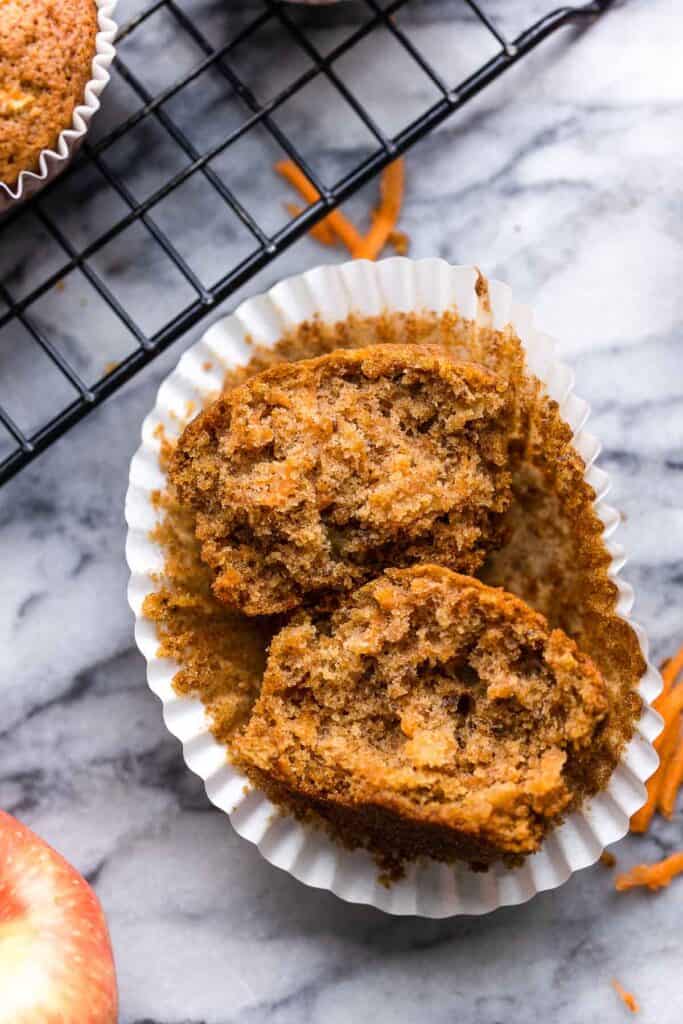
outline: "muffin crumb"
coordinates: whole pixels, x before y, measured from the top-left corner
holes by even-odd
[[[499,525],[511,499],[508,442],[512,414],[511,395],[506,382],[478,364],[453,362],[440,349],[387,345],[334,353],[315,359],[274,367],[217,400],[185,429],[172,459],[170,476],[182,501],[195,507],[202,556],[215,573],[214,591],[219,599],[252,615],[282,613],[331,591],[347,591],[391,565],[397,567],[428,560],[473,573],[502,538]]]
[[[350,845],[371,847],[385,867],[426,854],[441,860],[464,859],[480,868],[502,858],[510,862],[537,850],[549,829],[596,787],[595,774],[609,717],[607,690],[599,671],[568,637],[517,598],[439,566],[421,565],[386,573],[346,598],[331,615],[303,612],[273,638],[261,690],[246,727],[233,739],[232,759],[271,798],[298,813],[308,806]]]

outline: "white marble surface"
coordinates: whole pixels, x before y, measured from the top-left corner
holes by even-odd
[[[0,749],[0,805],[18,814],[64,852],[93,882],[108,914],[118,963],[122,1024],[340,1024],[354,1021],[505,1024],[541,1017],[556,1024],[617,1024],[628,1016],[609,984],[615,976],[638,995],[643,1023],[679,1024],[683,1011],[680,963],[683,880],[661,895],[613,893],[610,872],[599,866],[577,875],[561,890],[486,918],[435,922],[393,919],[310,890],[265,864],[250,845],[238,839],[182,763],[178,745],[164,730],[158,704],[146,688],[125,598],[123,501],[128,463],[158,383],[179,356],[183,341],[0,492],[0,639],[3,709]],[[683,237],[683,60],[683,12],[675,0],[626,0],[589,30],[556,38],[417,148],[407,160],[407,198],[403,223],[413,240],[412,253],[478,263],[536,306],[544,328],[556,334],[578,374],[578,391],[593,403],[592,429],[605,442],[602,462],[614,479],[613,501],[626,513],[621,536],[631,555],[626,575],[637,587],[637,611],[650,632],[655,655],[662,658],[683,640]],[[415,2],[409,19],[416,38],[448,61],[459,53],[464,31],[453,1]],[[162,319],[173,298],[158,267],[140,274],[134,248],[108,271],[136,284],[135,296],[151,320]],[[94,367],[96,350],[118,351],[112,325],[93,310],[63,327],[64,343]],[[659,820],[648,838],[626,840],[615,850],[621,867],[683,847],[683,805],[670,825]],[[341,165],[365,145],[352,128],[329,140],[315,118],[299,126],[324,168]],[[320,259],[315,243],[303,241],[248,285],[251,293]],[[245,195],[258,205],[268,187],[267,168],[257,162],[237,168]],[[382,67],[374,103],[391,118],[397,111],[388,60]],[[216,223],[192,239],[201,259],[231,242]],[[512,24],[543,0],[498,0],[489,6]],[[332,18],[337,30],[357,19],[360,5],[345,4],[333,13],[309,12],[307,18]],[[217,0],[198,2],[202,16],[215,17]],[[264,81],[289,59],[283,50],[277,69],[264,60]],[[15,254],[14,281],[31,275]],[[358,212],[373,194],[371,189],[351,206]],[[154,160],[143,169],[153,179]]]

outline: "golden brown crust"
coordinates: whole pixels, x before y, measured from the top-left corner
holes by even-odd
[[[251,614],[281,613],[332,591],[347,591],[379,573],[387,565],[399,566],[430,560],[471,573],[500,539],[499,522],[509,503],[508,437],[511,419],[511,397],[506,383],[478,364],[452,362],[441,350],[395,345],[332,353],[317,359],[276,366],[220,398],[185,429],[172,460],[171,478],[182,500],[197,509],[197,536],[202,542],[202,556],[217,574],[213,590],[220,599]]]
[[[606,686],[599,672],[573,641],[514,596],[438,566],[422,565],[388,572],[346,598],[330,616],[304,612],[273,638],[260,696],[241,735],[233,741],[233,758],[267,791],[290,804],[286,794],[320,814],[345,819],[345,842],[363,844],[372,832],[372,846],[395,861],[420,855],[415,836],[425,824],[446,860],[467,853],[477,864],[536,851],[550,826],[595,787],[596,750],[610,727]],[[394,819],[389,844],[375,825],[379,818],[385,827]]]
[[[85,86],[91,76],[91,63],[96,50],[97,10],[93,0],[0,0],[0,181],[12,187],[22,171],[35,171],[41,150],[54,147],[61,131],[70,127],[74,108],[83,101]]]

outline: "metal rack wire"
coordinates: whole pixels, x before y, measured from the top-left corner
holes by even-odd
[[[104,107],[80,155],[70,169],[32,200],[0,221],[0,484],[6,481],[341,202],[560,27],[600,14],[612,0],[598,0],[551,10],[509,40],[485,10],[485,2],[453,0],[454,15],[468,19],[487,39],[491,54],[454,84],[418,46],[400,19],[410,0],[361,0],[361,16],[326,48],[317,29],[335,16],[265,0],[261,9],[243,16],[218,46],[202,22],[200,5],[174,0],[153,0],[120,28],[112,82],[104,95]],[[392,131],[380,125],[343,71],[345,57],[380,31],[429,84],[434,99]],[[296,217],[269,226],[248,208],[233,180],[239,160],[227,166],[224,158],[257,131],[281,154],[293,160],[317,189],[320,197]],[[337,101],[362,127],[367,139],[355,162],[329,185],[313,159],[306,155],[281,113],[312,84],[334,91]],[[219,267],[214,257],[197,270],[193,249],[165,227],[163,214],[169,203],[195,211],[182,192],[198,183],[231,219]],[[272,33],[304,66],[263,98],[244,72],[263,33]],[[166,82],[135,59],[146,33],[157,32],[161,15],[169,32],[190,42],[193,58],[176,78]],[[225,105],[211,121],[222,128],[217,138],[203,132],[206,117],[182,115],[184,99],[210,76],[221,83],[235,116],[225,116]],[[141,146],[149,143],[147,134],[131,149],[124,145],[142,128],[155,130],[161,154],[173,150],[162,180],[140,180]],[[142,285],[158,278],[163,260],[163,280],[176,299],[160,322],[148,323]],[[103,362],[108,346],[87,339],[93,302],[110,314],[113,359]],[[131,271],[123,294],[109,272],[124,237]],[[35,383],[45,371],[54,383],[40,389]],[[134,109],[119,101],[122,88],[134,99]],[[60,294],[56,310],[44,304],[55,292]],[[60,333],[60,318],[70,323],[70,331]],[[83,339],[74,349],[73,336]]]

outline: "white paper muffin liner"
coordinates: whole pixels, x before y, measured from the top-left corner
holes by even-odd
[[[378,881],[378,868],[367,851],[347,851],[323,833],[283,815],[226,759],[226,750],[213,739],[202,702],[176,693],[172,683],[179,664],[156,656],[159,644],[155,624],[142,615],[143,600],[156,588],[151,575],[163,570],[164,552],[149,536],[159,517],[151,502],[152,492],[165,486],[165,478],[159,466],[159,424],[168,438],[178,436],[190,402],[198,408],[220,388],[226,368],[247,362],[251,353],[247,338],[272,346],[285,330],[317,314],[325,321],[339,321],[352,312],[367,316],[388,312],[457,309],[462,317],[484,321],[475,290],[476,268],[450,265],[442,260],[394,258],[375,263],[357,261],[335,266],[323,266],[279,283],[268,292],[245,301],[233,314],[217,322],[182,357],[177,367],[161,385],[154,409],[143,422],[141,446],[132,460],[125,512],[128,528],[126,552],[131,575],[127,597],[135,615],[135,640],[147,663],[149,686],[162,702],[165,724],[182,743],[186,764],[203,779],[209,800],[228,814],[237,833],[257,845],[265,859],[310,886],[330,890],[346,901],[371,905],[392,914],[440,918],[460,914],[483,914],[502,906],[522,903],[538,892],[560,886],[574,872],[595,862],[605,847],[625,836],[630,817],[646,801],[645,783],[659,762],[651,742],[661,729],[661,718],[649,705],[662,689],[660,673],[649,663],[637,689],[645,702],[634,733],[607,787],[552,832],[539,851],[514,870],[498,864],[485,873],[475,873],[466,866],[427,862],[410,866],[405,877],[387,888]],[[495,329],[511,323],[524,344],[529,369],[540,378],[574,432],[574,444],[586,464],[585,479],[596,490],[595,509],[604,524],[604,540],[612,556],[610,575],[618,589],[617,613],[634,628],[646,661],[649,649],[643,628],[630,619],[634,590],[618,576],[625,560],[622,547],[612,539],[620,517],[606,502],[608,475],[595,465],[600,444],[584,429],[590,407],[573,393],[574,373],[556,358],[554,341],[535,327],[531,308],[514,302],[510,287],[497,281],[489,281],[491,316]]]
[[[0,180],[0,216],[41,189],[66,168],[78,150],[87,132],[91,119],[100,107],[100,95],[110,79],[109,69],[116,52],[113,43],[118,30],[112,16],[118,0],[95,0],[98,11],[98,29],[94,56],[92,62],[92,76],[85,86],[83,102],[75,107],[72,117],[72,126],[61,131],[54,149],[43,149],[38,160],[38,171],[21,171],[15,185],[11,187]]]

